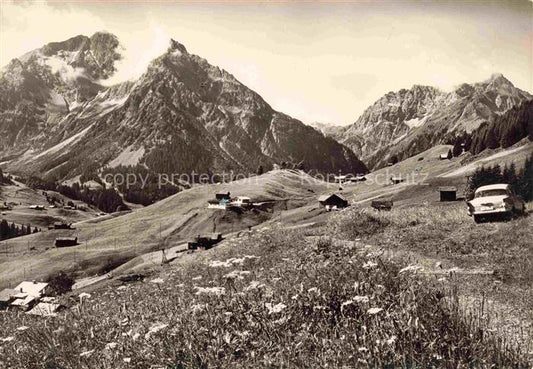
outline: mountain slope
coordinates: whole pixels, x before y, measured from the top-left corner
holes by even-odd
[[[350,147],[371,167],[380,167],[386,164],[391,156],[396,155],[400,160],[425,150],[439,143],[444,143],[449,139],[464,132],[470,133],[484,122],[492,121],[513,107],[533,98],[530,94],[517,88],[501,74],[496,74],[484,82],[472,84],[463,84],[450,93],[444,93],[432,87],[426,86],[414,86],[409,90],[401,90],[395,93],[388,93],[365,111],[353,125],[349,126],[340,141]]]
[[[138,164],[149,167],[152,171],[169,173],[214,172],[232,170],[247,172],[255,171],[259,165],[270,168],[276,163],[289,162],[323,172],[366,172],[366,168],[350,149],[285,114],[274,111],[259,95],[242,84],[227,72],[188,52],[184,46],[173,39],[167,52],[152,62],[144,75],[134,82],[128,82],[106,88],[98,84],[98,79],[107,77],[113,73],[114,50],[107,53],[86,48],[88,38],[80,36],[62,43],[50,44],[28,56],[12,62],[5,70],[0,81],[2,91],[13,90],[11,80],[20,80],[20,103],[2,104],[0,113],[13,118],[9,121],[3,118],[0,129],[11,136],[2,142],[2,151],[7,168],[40,173],[50,178],[69,178],[85,170],[96,170],[110,163],[114,166],[126,162],[131,165]],[[49,66],[48,57],[50,53],[56,58],[60,55],[79,75],[69,80]],[[20,106],[36,107],[26,118]],[[95,54],[96,66],[87,62],[86,56]],[[115,50],[118,43],[108,41],[107,48]],[[43,71],[36,73],[31,67],[38,64]]]

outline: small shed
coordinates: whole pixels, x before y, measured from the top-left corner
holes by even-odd
[[[397,176],[394,176],[390,177],[390,180],[392,184],[397,184],[401,183],[405,181],[406,180],[400,177],[401,176],[395,177]]]
[[[328,210],[335,209],[344,208],[348,206],[348,201],[341,196],[342,195],[334,194],[330,194],[328,195],[323,195],[318,198],[319,203],[323,206]]]
[[[227,193],[217,193],[215,194],[215,198],[220,201],[221,200],[230,200],[231,196],[230,192],[225,192]]]
[[[453,186],[444,186],[437,188],[440,193],[440,200],[441,202],[450,201],[456,201],[457,197],[456,195],[457,189],[457,188]]]
[[[10,303],[14,300],[14,296],[17,292],[13,289],[8,288],[1,291],[0,292],[0,309],[4,309],[8,307]]]
[[[63,237],[61,238],[56,238],[55,241],[55,246],[58,247],[64,247],[75,246],[78,244],[77,239],[78,241],[77,237]]]
[[[71,223],[59,222],[55,222],[53,226],[54,229],[71,229]]]

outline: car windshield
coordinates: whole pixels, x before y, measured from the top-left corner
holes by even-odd
[[[497,196],[508,195],[507,190],[503,189],[491,189],[493,190],[489,190],[479,191],[475,193],[475,198],[487,197],[492,196]]]

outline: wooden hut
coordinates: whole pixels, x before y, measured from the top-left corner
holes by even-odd
[[[456,201],[457,197],[456,195],[457,189],[457,188],[453,186],[444,186],[437,188],[440,193],[440,200],[441,202],[450,201]]]
[[[77,239],[77,237],[64,237],[60,238],[56,238],[55,242],[55,246],[58,247],[65,247],[74,246],[78,244]]]
[[[349,202],[340,195],[335,194],[331,194],[329,195],[323,195],[318,198],[319,203],[327,209],[325,210],[334,210],[347,207]]]

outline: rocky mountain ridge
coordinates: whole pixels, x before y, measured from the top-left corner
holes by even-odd
[[[111,34],[96,34],[91,37],[79,36],[60,43],[52,43],[12,61],[2,72],[0,79],[0,130],[3,134],[0,147],[3,157],[0,161],[8,170],[25,171],[57,179],[70,178],[84,171],[94,171],[109,165],[141,165],[157,172],[176,173],[230,171],[254,172],[260,165],[267,169],[277,163],[289,162],[306,169],[324,172],[366,172],[366,167],[348,148],[285,114],[273,110],[259,95],[242,84],[229,73],[188,52],[184,45],[172,39],[166,53],[155,59],[138,80],[105,87],[98,82],[112,75],[115,67],[113,62],[120,58],[118,40]]]
[[[393,155],[401,159],[414,155],[464,132],[470,133],[484,122],[489,122],[522,102],[533,98],[531,94],[517,88],[501,74],[495,74],[485,81],[472,84],[462,84],[448,94],[430,86],[414,86],[410,89],[403,89],[397,92],[389,92],[372,105],[351,125],[347,128],[338,140],[351,148],[371,168],[384,166]]]

